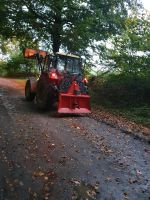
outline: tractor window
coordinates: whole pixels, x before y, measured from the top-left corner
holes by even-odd
[[[65,67],[65,63],[66,63],[65,59],[58,59],[57,63],[57,67],[59,71],[64,71]]]
[[[67,63],[66,70],[71,73],[76,74],[80,73],[81,69],[80,71],[80,66],[79,59],[71,58],[72,59],[68,58],[67,61]]]
[[[64,56],[60,57],[59,57],[57,61],[57,69],[62,72],[65,71],[63,72],[67,72],[71,74],[77,74],[81,73],[80,62],[80,60],[76,58],[72,58],[71,56],[71,58],[67,57],[62,57]]]

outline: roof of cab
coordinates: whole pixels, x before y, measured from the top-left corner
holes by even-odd
[[[71,54],[68,54],[57,52],[56,55],[65,56],[67,57],[80,58],[79,56]]]

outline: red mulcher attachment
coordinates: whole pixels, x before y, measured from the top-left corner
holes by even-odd
[[[80,90],[78,85],[76,81],[73,81],[67,93],[60,93],[59,96],[58,113],[70,113],[74,114],[79,113],[91,113],[90,102],[90,97],[91,96],[87,95],[80,94]]]

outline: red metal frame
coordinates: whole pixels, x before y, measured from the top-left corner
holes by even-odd
[[[64,94],[60,94],[59,96],[58,113],[91,113],[90,102],[90,96],[86,95],[74,95]]]
[[[76,81],[73,81],[73,82],[70,87],[67,93],[60,93],[59,96],[58,113],[91,113],[90,102],[90,96],[88,95],[78,94],[74,94],[80,92],[78,84],[77,85]]]

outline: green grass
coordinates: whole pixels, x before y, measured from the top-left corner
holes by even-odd
[[[94,108],[95,106],[98,107],[102,110],[109,112],[113,114],[119,115],[125,117],[125,118],[135,122],[142,125],[150,127],[150,105],[147,104],[143,105],[136,105],[125,106],[122,104],[118,104],[114,105],[112,102],[107,99],[103,98],[102,101],[99,96],[100,95],[96,95],[98,94],[91,91],[90,93],[91,97],[91,104],[92,104]]]
[[[22,78],[14,80],[16,81],[16,83],[20,84],[25,83],[26,79],[25,78]]]
[[[128,108],[118,109],[118,112],[123,115],[123,116],[127,118],[143,125],[150,126],[150,105],[146,105],[144,106],[134,107],[130,108],[132,107]]]
[[[150,127],[150,105],[141,106],[137,107],[121,107],[123,108],[119,107],[119,108],[111,106],[111,102],[109,105],[108,101],[106,105],[102,105],[98,103],[92,103],[93,107],[95,106],[100,108],[102,110],[109,112],[118,116],[119,115],[123,117],[124,117],[129,120],[137,123],[142,125]]]

